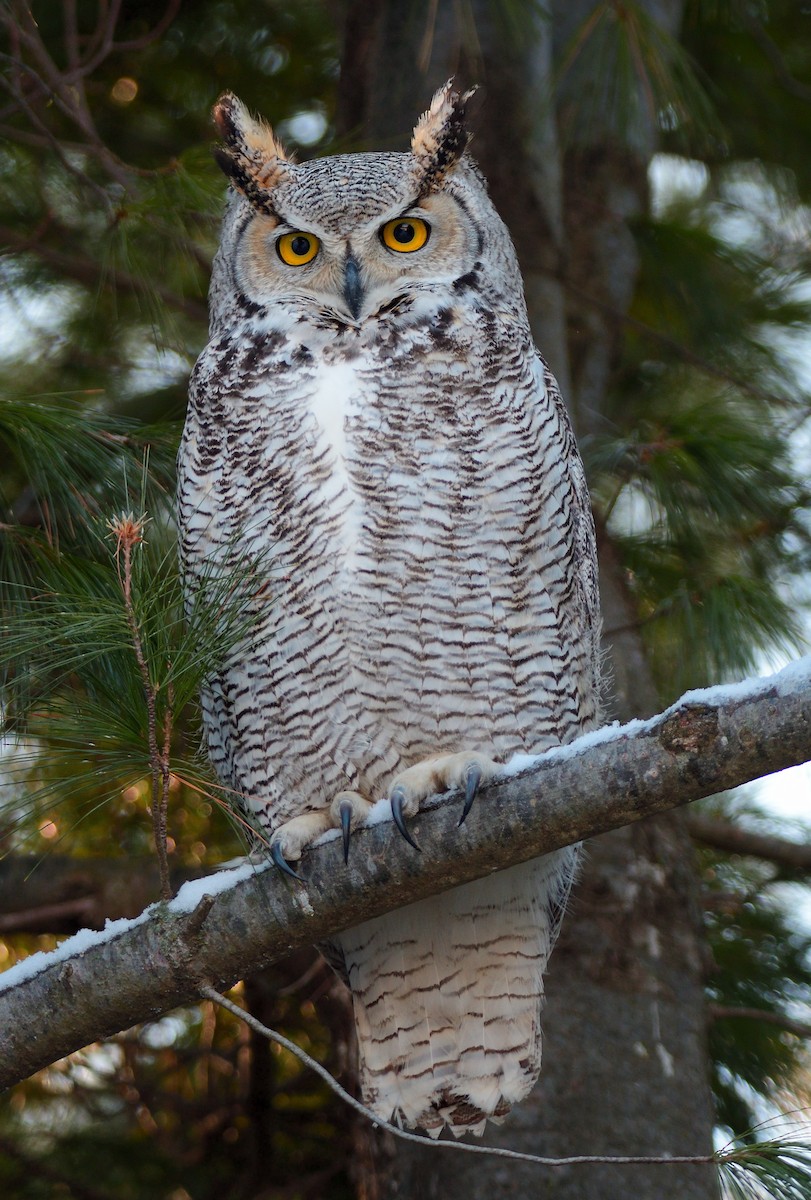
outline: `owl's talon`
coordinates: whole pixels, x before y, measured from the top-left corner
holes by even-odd
[[[299,882],[304,883],[302,878],[290,865],[285,858],[281,846],[279,842],[272,842],[270,846],[270,856],[275,865],[285,873]]]
[[[339,815],[342,834],[343,848],[345,864],[348,864],[348,858],[350,845],[351,831],[352,805],[349,800],[342,800],[339,806]]]
[[[390,799],[393,819],[397,828],[406,841],[415,849],[421,852],[420,848],[409,832],[405,824],[403,813],[403,807],[405,796],[403,789],[399,788],[395,788],[392,792]]]
[[[334,829],[340,828],[342,836],[344,860],[348,864],[351,835],[353,831],[363,824],[372,806],[371,802],[359,793],[352,790],[345,790],[340,792],[333,798],[328,812],[329,826]]]
[[[469,813],[479,789],[483,776],[482,767],[477,763],[473,762],[468,767],[466,771],[465,782],[465,799],[463,809],[458,824],[460,827],[464,822]]]

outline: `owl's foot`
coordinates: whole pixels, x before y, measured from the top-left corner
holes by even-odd
[[[342,791],[336,796],[328,809],[307,813],[291,819],[276,830],[271,839],[269,850],[271,859],[285,873],[301,882],[304,882],[290,864],[299,860],[304,849],[332,828],[340,828],[342,832],[345,862],[348,858],[351,832],[364,821],[372,806],[370,802],[355,791]]]
[[[288,821],[279,827],[272,836],[269,848],[270,856],[275,864],[285,873],[301,882],[304,882],[294,869],[290,866],[290,862],[298,861],[305,847],[315,841],[334,824],[329,809],[304,814]]]
[[[458,788],[464,788],[465,798],[459,825],[463,823],[469,812],[479,788],[497,776],[502,766],[483,754],[476,752],[461,752],[455,754],[437,755],[401,772],[393,781],[389,789],[389,798],[395,823],[402,836],[416,849],[420,849],[405,825],[405,817],[416,815],[422,802],[433,794]]]

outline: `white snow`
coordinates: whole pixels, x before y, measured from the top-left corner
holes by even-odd
[[[381,798],[376,801],[366,818],[365,825],[375,825],[381,823],[392,821],[391,802],[386,798]]]
[[[319,836],[313,844],[313,845],[318,846],[325,844],[331,841],[335,840],[341,836],[341,830],[336,827],[329,829]]]
[[[756,697],[775,687],[780,695],[795,690],[796,686],[811,679],[811,654],[791,663],[776,673],[764,676],[687,692],[665,712],[671,713],[686,705],[699,703],[717,705],[730,701]]]
[[[522,753],[515,754],[505,765],[499,777],[506,778],[520,774],[537,766],[540,762],[575,757],[593,746],[622,738],[643,731],[649,723],[635,719],[623,725],[615,722],[584,734],[571,743],[551,747],[534,755]]]
[[[137,917],[130,919],[107,920],[103,930],[82,929],[64,941],[52,951],[34,953],[27,958],[4,971],[0,976],[0,992],[8,990],[29,979],[59,962],[76,957],[92,947],[109,941],[147,921],[155,905],[146,909]]]
[[[91,948],[108,942],[150,920],[160,905],[152,904],[136,917],[107,920],[103,930],[83,929],[65,940],[53,950],[38,952],[0,973],[0,992],[6,991],[60,962],[79,956]],[[214,895],[235,887],[239,883],[272,866],[248,861],[238,867],[222,871],[185,883],[168,906],[169,911],[176,913],[192,912],[205,894]]]
[[[205,895],[213,896],[232,888],[241,882],[263,872],[273,866],[272,862],[258,863],[249,860],[236,867],[219,871],[214,874],[188,881],[182,885],[177,894],[167,905],[170,912],[193,912]]]

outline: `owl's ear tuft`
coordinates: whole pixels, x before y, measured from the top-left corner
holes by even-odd
[[[213,108],[213,117],[224,143],[213,150],[215,159],[234,187],[243,194],[253,207],[268,215],[275,215],[270,195],[274,189],[291,177],[293,164],[269,125],[252,117],[243,103],[233,93],[227,92],[220,96]]]
[[[436,92],[428,109],[421,117],[414,129],[411,144],[411,150],[417,162],[417,173],[420,196],[424,196],[440,188],[446,176],[454,170],[465,151],[470,135],[465,126],[467,102],[475,92],[475,88],[463,93],[454,90],[452,78]]]

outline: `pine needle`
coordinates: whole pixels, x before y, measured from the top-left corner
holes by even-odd
[[[193,598],[185,595],[178,565],[173,518],[171,466],[162,451],[173,439],[162,430],[156,438],[159,454],[146,454],[148,431],[92,413],[81,418],[67,406],[67,422],[77,450],[68,465],[57,457],[57,433],[61,407],[18,401],[0,409],[0,422],[19,418],[14,441],[33,496],[33,528],[18,524],[0,532],[9,570],[0,593],[4,635],[0,651],[0,680],[3,686],[3,733],[14,742],[4,764],[6,829],[25,828],[47,807],[70,801],[82,821],[102,803],[145,778],[151,781],[153,826],[167,890],[166,811],[172,778],[179,772],[213,790],[210,773],[186,746],[198,744],[197,697],[204,681],[220,668],[227,653],[239,642],[249,651],[256,609],[266,606],[267,578],[260,562],[233,553],[227,570],[214,565],[195,579]]]
[[[811,1192],[811,1133],[755,1142],[723,1149],[717,1156],[723,1193],[728,1200],[807,1200]]]

